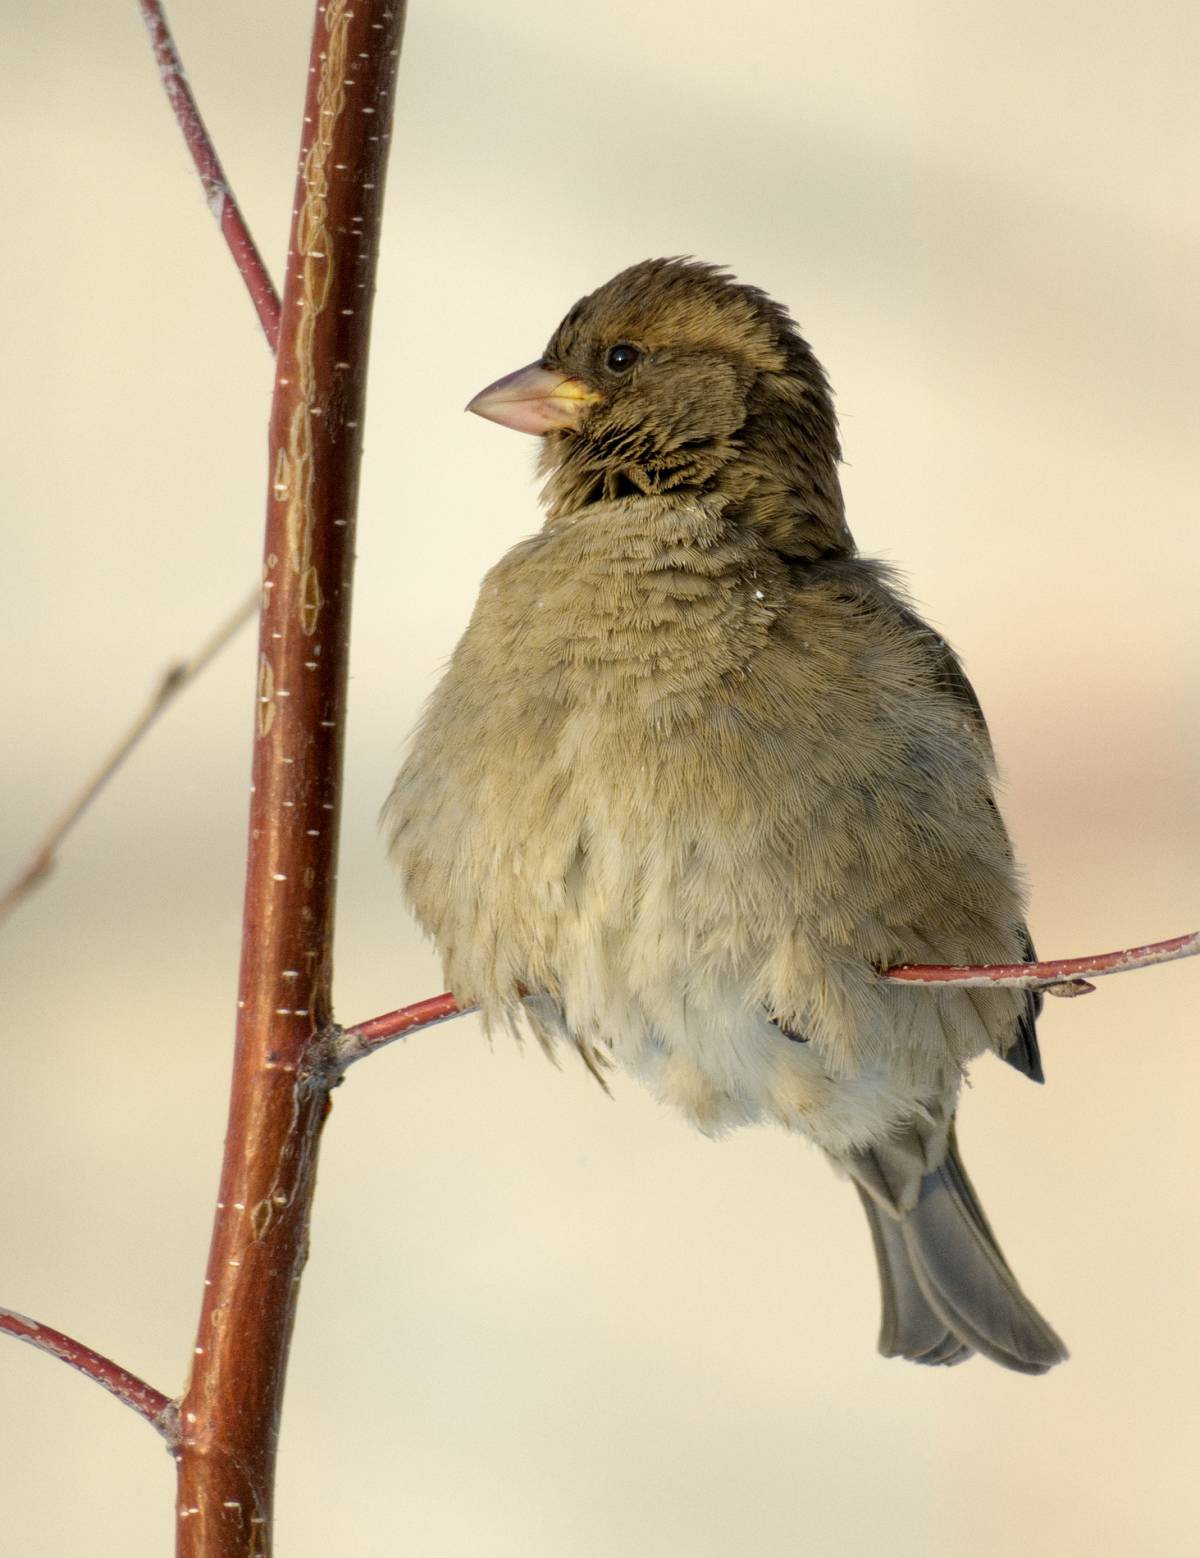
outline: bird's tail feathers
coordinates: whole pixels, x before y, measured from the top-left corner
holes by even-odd
[[[880,1273],[883,1313],[878,1349],[886,1356],[900,1356],[928,1364],[955,1364],[976,1352],[1007,1368],[1030,1374],[1042,1374],[1068,1356],[1062,1342],[1025,1296],[1005,1260],[964,1169],[951,1126],[944,1161],[920,1178],[919,1189],[909,1211],[902,1209],[913,1197],[881,1194],[881,1187],[897,1183],[896,1166],[879,1162],[888,1155],[888,1143],[853,1156],[847,1164],[867,1212]]]

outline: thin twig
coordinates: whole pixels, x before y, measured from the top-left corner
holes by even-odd
[[[259,591],[255,590],[226,620],[190,659],[176,663],[164,674],[145,708],[74,800],[45,836],[30,861],[0,897],[0,922],[52,870],[59,845],[159,717],[186,686],[196,678],[258,610]]]
[[[138,0],[165,89],[201,179],[209,207],[216,218],[248,290],[272,351],[277,348],[281,302],[241,213],[195,101],[160,0]],[[0,922],[51,872],[59,844],[176,695],[199,674],[258,608],[258,590],[217,630],[207,644],[189,660],[169,668],[147,706],[104,763],[44,838],[29,862],[0,897]]]
[[[384,1046],[413,1032],[425,1029],[475,1010],[472,1006],[460,1007],[452,994],[444,993],[365,1021],[347,1029],[335,1029],[330,1047],[331,1062],[335,1072],[341,1072],[356,1061]]]
[[[242,276],[272,351],[277,349],[281,303],[263,260],[246,224],[194,98],[160,0],[138,0],[158,65],[162,82],[203,185],[206,201],[224,236],[239,272]]]
[[[171,1399],[114,1362],[58,1330],[6,1309],[0,1308],[0,1332],[12,1335],[65,1362],[100,1385],[146,1420],[169,1442],[173,1442],[175,1427],[175,1406]]]
[[[1200,931],[1114,952],[1070,959],[1011,964],[949,965],[897,965],[883,971],[880,977],[892,983],[918,983],[924,986],[949,986],[1041,989],[1056,994],[1083,994],[1091,990],[1084,976],[1099,977],[1200,955]],[[332,1032],[328,1046],[332,1071],[339,1073],[358,1060],[409,1034],[476,1010],[474,1006],[460,1007],[452,994],[445,993]]]
[[[160,0],[138,0],[160,71],[162,82],[200,177],[207,202],[220,227],[246,285],[272,351],[277,349],[281,304],[263,260],[245,222],[192,93]],[[0,922],[49,874],[60,842],[179,691],[193,680],[258,608],[258,591],[215,632],[211,640],[191,660],[174,665],[165,675],[148,706],[43,841],[26,867],[0,897]]]
[[[1028,963],[964,965],[898,965],[885,971],[883,977],[893,983],[919,983],[923,985],[956,985],[969,988],[997,987],[1006,988],[1042,989],[1054,993],[1059,986],[1067,986],[1093,978],[1200,955],[1200,932],[1192,932],[1162,941],[1102,954]]]

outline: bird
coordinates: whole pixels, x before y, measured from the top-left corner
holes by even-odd
[[[711,1136],[753,1123],[776,1123],[816,1144],[856,1189],[869,1223],[883,1299],[878,1351],[929,1365],[955,1365],[976,1354],[1019,1373],[1042,1374],[1068,1356],[1061,1340],[1018,1286],[962,1165],[954,1122],[967,1064],[990,1050],[1039,1083],[1038,995],[1018,988],[915,987],[880,977],[892,965],[1030,961],[1023,885],[995,798],[995,760],[981,706],[952,648],[917,613],[890,567],[859,554],[844,516],[838,427],[827,376],[786,308],[723,268],[685,257],[637,262],[574,304],[535,361],[487,386],[466,407],[485,420],[538,437],[544,523],[487,572],[469,623],[421,717],[382,817],[409,906],[436,946],[459,1004],[478,1004],[491,1031],[528,1025],[548,1050],[572,1046],[601,1082],[622,1070]]]

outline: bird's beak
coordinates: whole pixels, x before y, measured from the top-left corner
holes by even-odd
[[[540,434],[556,429],[575,429],[585,407],[601,398],[598,392],[591,390],[579,380],[546,368],[538,361],[502,378],[485,388],[468,403],[466,410],[506,427],[531,434]]]

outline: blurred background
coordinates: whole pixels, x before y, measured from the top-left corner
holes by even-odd
[[[574,298],[636,258],[685,252],[725,263],[790,305],[831,374],[842,418],[849,513],[862,548],[901,564],[923,609],[960,650],[989,715],[1004,773],[1004,807],[1032,886],[1032,929],[1045,956],[1107,950],[1200,924],[1197,687],[1200,9],[1176,0],[948,5],[931,0],[599,0],[587,7],[414,0],[406,43],[376,319],[360,536],[336,989],[347,1022],[441,990],[438,966],[405,914],[375,828],[407,732],[463,627],[483,570],[537,522],[530,441],[461,415],[475,389],[534,356]],[[1042,1027],[1048,1087],[984,1060],[961,1112],[963,1151],[1013,1266],[1074,1353],[1050,1378],[1029,1381],[983,1364],[931,1372],[876,1358],[877,1292],[867,1230],[853,1196],[800,1141],[762,1129],[713,1145],[619,1079],[610,1102],[582,1072],[483,1038],[470,1018],[419,1036],[362,1066],[334,1098],[285,1412],[278,1522],[281,1555],[373,1555],[896,1558],[1194,1554],[1200,1280],[1195,1132],[1200,964],[1110,979],[1088,1001],[1051,1003]],[[6,879],[173,660],[198,646],[257,576],[270,358],[163,98],[133,0],[0,9],[3,273],[4,784],[0,863]],[[5,1088],[0,1099],[0,1302],[68,1330],[173,1393],[190,1354],[219,1162],[235,997],[254,655],[248,630],[164,721],[67,845],[55,876],[0,931]],[[172,1468],[146,1425],[60,1365],[0,1338],[0,1495],[7,1552],[149,1558],[171,1548]],[[172,0],[170,18],[227,171],[276,276],[287,237],[311,7],[282,0]]]

